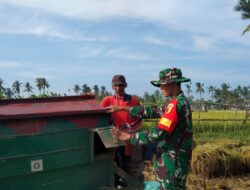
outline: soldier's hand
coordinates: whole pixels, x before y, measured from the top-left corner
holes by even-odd
[[[111,131],[112,135],[117,138],[124,141],[128,141],[131,137],[131,135],[126,132],[121,131],[118,129],[114,127],[111,129]]]
[[[111,105],[105,108],[107,113],[110,113],[119,111],[119,106]]]

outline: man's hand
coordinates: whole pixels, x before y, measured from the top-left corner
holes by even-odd
[[[111,105],[107,107],[105,107],[105,108],[108,114],[109,113],[115,112],[119,111],[119,106]]]
[[[129,112],[130,107],[128,106],[123,106],[109,105],[111,106],[105,107],[108,114],[109,113],[121,111]]]
[[[114,137],[115,137],[121,140],[126,141],[130,140],[131,136],[129,133],[121,131],[118,129],[114,127],[111,129],[111,132],[113,136]]]

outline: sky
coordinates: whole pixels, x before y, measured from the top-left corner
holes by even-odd
[[[55,0],[0,0],[0,66],[1,72],[0,76],[4,81],[4,87],[10,87],[14,81],[29,82],[34,86],[35,78],[44,77],[50,81],[50,91],[73,94],[73,90],[69,91],[76,84],[82,85],[85,83],[92,87],[94,84],[106,86],[111,92],[111,79],[114,74],[124,74],[128,84],[127,92],[132,94],[143,95],[144,91],[153,92],[157,89],[150,84],[151,80],[157,79],[160,70],[174,67],[181,68],[184,76],[191,78],[193,90],[195,92],[195,82],[203,82],[206,86],[213,85],[218,87],[223,83],[227,83],[234,88],[238,85],[250,86],[249,78],[250,68],[250,32],[242,36],[242,32],[249,22],[241,19],[241,13],[233,10],[238,0],[177,0],[173,1],[167,0]]]

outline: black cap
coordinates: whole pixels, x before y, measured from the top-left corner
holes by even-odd
[[[122,75],[114,75],[112,79],[112,85],[126,84],[126,80],[124,76]]]

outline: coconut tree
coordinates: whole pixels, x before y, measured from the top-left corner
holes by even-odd
[[[245,86],[242,88],[242,93],[241,91],[242,96],[244,99],[246,105],[244,106],[247,107],[248,106],[250,98],[250,87],[248,86],[249,87]]]
[[[47,79],[43,77],[41,78],[36,78],[36,85],[38,89],[40,92],[40,94],[42,90],[44,94],[46,92],[44,91],[50,87],[50,85]]]
[[[5,95],[7,99],[11,99],[12,98],[14,94],[10,88],[6,88],[4,92]]]
[[[208,88],[208,92],[211,96],[211,97],[214,102],[214,95],[216,88],[215,86],[210,85]]]
[[[80,85],[76,84],[74,85],[74,89],[73,89],[76,94],[79,95],[79,94],[81,90]]]
[[[12,89],[15,94],[19,96],[20,94],[20,90],[22,83],[20,81],[16,80],[12,85]]]
[[[230,93],[229,88],[230,90],[230,85],[226,83],[222,83],[221,88],[221,96],[223,97],[221,97],[223,101],[223,102],[228,104],[230,99]]]
[[[0,77],[0,92],[4,92],[5,89],[3,85],[4,83],[4,82]]]
[[[201,102],[202,94],[205,92],[204,87],[204,83],[197,82],[195,85],[196,87],[196,93],[200,94],[199,95],[199,99]]]
[[[237,103],[239,106],[242,102],[242,96],[241,98],[242,90],[242,86],[238,85],[232,92],[232,93],[234,100],[235,105]]]
[[[26,82],[24,86],[24,92],[28,92],[27,93],[29,97],[31,95],[29,94],[33,92],[33,88],[30,84],[29,82]]]
[[[36,86],[38,89],[41,95],[42,85],[43,87],[42,82],[42,78],[36,78],[35,80]]]
[[[233,8],[237,11],[239,11],[243,14],[241,15],[243,20],[250,19],[250,1],[248,0],[239,0],[237,5]],[[250,31],[250,23],[244,30],[242,34],[246,34],[245,33]]]
[[[109,94],[107,91],[105,86],[101,86],[100,88],[100,92],[99,99],[100,100],[104,97]]]
[[[187,91],[188,97],[190,97],[192,92],[191,85],[190,84],[186,84]]]
[[[101,86],[101,95],[105,95],[106,93],[106,87],[105,86]]]
[[[198,82],[196,84],[195,82],[196,89],[196,93],[200,94],[199,95],[199,102],[198,117],[198,126],[200,129],[200,118],[201,104],[201,100],[202,96],[201,95],[205,92],[204,87],[204,83]]]
[[[42,78],[42,83],[43,85],[42,90],[43,88],[43,93],[45,93],[45,90],[49,88],[50,86],[49,82],[46,78]]]
[[[100,94],[99,89],[98,85],[94,85],[93,87],[94,93],[96,97],[99,97],[99,92]]]
[[[82,90],[83,94],[86,94],[91,92],[91,88],[86,84],[83,84],[82,86]]]

